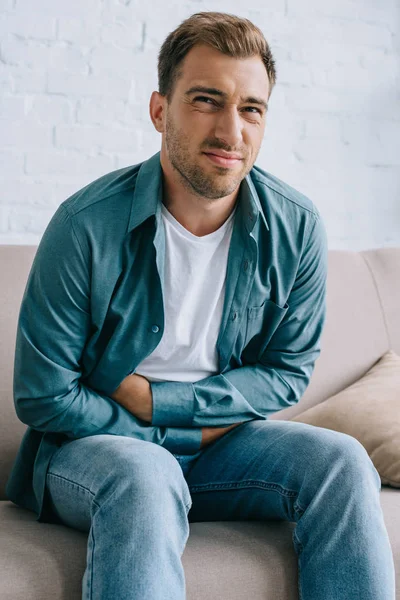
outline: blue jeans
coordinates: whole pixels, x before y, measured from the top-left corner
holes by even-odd
[[[239,425],[194,455],[174,455],[164,448],[154,443],[124,436],[98,435],[67,441],[55,453],[49,466],[46,482],[46,490],[51,508],[64,525],[88,533],[86,569],[82,581],[82,598],[93,600],[170,600],[185,600],[186,592],[184,572],[181,559],[189,534],[189,522],[228,520],[284,520],[296,523],[293,533],[293,545],[298,558],[298,579],[299,599],[307,600],[395,600],[395,576],[393,556],[380,504],[380,478],[364,447],[354,438],[345,434],[297,422],[273,420],[254,420]]]

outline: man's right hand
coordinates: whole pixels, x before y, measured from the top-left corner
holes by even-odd
[[[217,427],[202,427],[202,439],[200,449],[216,440],[221,437],[230,430],[243,423],[239,423],[233,424],[229,426],[221,428]]]

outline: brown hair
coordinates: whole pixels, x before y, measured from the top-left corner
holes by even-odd
[[[255,55],[259,55],[265,66],[268,75],[270,86],[270,95],[276,82],[276,75],[275,62],[268,44],[261,30],[249,20],[231,14],[219,12],[200,12],[192,15],[181,23],[177,28],[168,35],[161,47],[158,57],[158,73],[159,93],[167,98],[168,102],[170,102],[174,86],[181,73],[178,66],[195,44],[205,44],[227,55],[237,58],[247,58]]]

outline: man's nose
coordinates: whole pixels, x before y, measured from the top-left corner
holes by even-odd
[[[229,147],[235,148],[241,145],[242,139],[242,132],[243,124],[240,116],[235,106],[225,106],[224,109],[219,112],[215,128],[215,137],[224,140]]]

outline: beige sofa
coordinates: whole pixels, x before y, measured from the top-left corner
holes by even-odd
[[[28,273],[36,250],[36,246],[0,246],[0,377],[0,600],[65,600],[81,598],[81,581],[85,566],[87,535],[64,526],[37,522],[34,514],[15,505],[5,497],[5,485],[22,436],[26,428],[15,416],[12,393],[12,375],[17,317]],[[288,419],[343,389],[358,379],[390,348],[400,355],[400,248],[383,248],[359,252],[329,250],[327,318],[321,343],[322,349],[310,384],[300,403],[276,414],[271,418]],[[186,577],[188,600],[242,600],[250,596],[254,600],[297,600],[297,559],[292,543],[291,535],[295,524],[282,521],[254,522],[208,522],[191,524],[189,538],[182,558]],[[400,490],[382,485],[381,502],[395,560],[397,600],[400,600]]]

